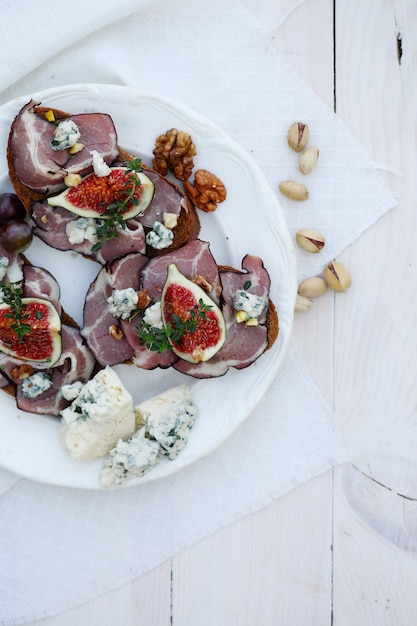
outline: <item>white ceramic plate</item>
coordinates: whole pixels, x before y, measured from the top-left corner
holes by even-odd
[[[18,98],[0,107],[1,128],[0,191],[11,190],[5,157],[8,131],[12,120],[22,106],[32,98],[47,105],[74,113],[100,111],[108,113],[113,117],[121,146],[150,164],[155,137],[173,127],[190,132],[198,150],[194,167],[208,169],[220,177],[227,188],[227,199],[214,214],[200,213],[202,226],[200,238],[210,242],[212,252],[218,264],[240,267],[242,258],[248,253],[260,256],[270,274],[272,283],[271,296],[279,312],[280,332],[274,347],[244,371],[231,370],[221,378],[198,381],[172,370],[144,371],[132,366],[117,366],[117,370],[136,403],[180,382],[190,385],[199,410],[199,416],[186,448],[175,461],[162,462],[143,478],[127,485],[150,481],[170,474],[206,455],[224,441],[251,412],[265,393],[280,367],[291,332],[296,286],[295,260],[291,241],[280,205],[262,173],[246,152],[214,124],[183,105],[156,94],[129,87],[92,84],[64,86]],[[17,409],[14,400],[5,394],[0,394],[0,464],[11,471],[33,480],[64,486],[97,489],[102,460],[90,462],[74,461],[59,442],[59,418],[29,414]],[[100,266],[71,253],[57,252],[37,240],[27,252],[31,262],[51,270],[61,285],[61,300],[65,310],[81,325],[85,294]]]

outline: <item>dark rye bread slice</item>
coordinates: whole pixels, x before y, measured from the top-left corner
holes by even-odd
[[[274,344],[279,334],[279,318],[277,310],[275,305],[273,301],[269,298],[268,307],[268,312],[266,321],[265,325],[267,329],[267,346],[265,351],[269,350]],[[242,274],[242,271],[235,268],[231,266],[221,265],[217,267],[219,268],[219,272],[224,271],[237,272],[235,273]]]
[[[183,190],[171,180],[168,182],[184,197],[185,203],[185,208],[181,211],[177,224],[173,230],[174,239],[171,245],[167,248],[163,250],[157,250],[147,245],[146,255],[150,257],[160,256],[178,248],[188,241],[197,237],[200,231],[200,222],[196,209],[187,197]],[[9,134],[7,149],[7,160],[9,173],[9,177],[15,192],[22,202],[29,214],[32,205],[36,202],[45,200],[48,195],[34,191],[22,183],[15,172],[13,154],[11,148],[11,137],[14,130],[14,123],[13,121]],[[38,116],[48,121],[48,116],[52,110],[56,122],[71,117],[71,114],[54,108],[48,107],[36,106],[34,110]],[[130,162],[134,157],[118,145],[119,153],[119,158],[121,162]],[[144,171],[152,169],[142,164]]]

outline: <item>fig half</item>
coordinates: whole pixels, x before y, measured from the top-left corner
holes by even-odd
[[[0,350],[5,353],[22,361],[39,362],[48,362],[51,366],[57,362],[61,355],[62,346],[61,337],[61,319],[53,304],[45,299],[37,298],[21,298],[19,306],[19,314],[8,304],[4,302],[0,304]]]
[[[151,202],[154,194],[154,184],[147,175],[142,172],[133,172],[125,167],[114,167],[107,176],[98,176],[94,173],[88,175],[76,186],[67,188],[59,194],[46,199],[51,206],[62,207],[79,216],[90,218],[100,218],[105,219],[111,216],[113,210],[117,207],[124,220],[143,214]]]
[[[223,315],[219,307],[201,287],[189,279],[181,272],[175,263],[168,266],[167,278],[162,291],[161,304],[162,317],[172,349],[181,358],[192,363],[198,363],[209,360],[220,350],[226,339],[226,327]]]

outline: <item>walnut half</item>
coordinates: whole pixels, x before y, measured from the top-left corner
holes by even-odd
[[[187,195],[194,206],[206,212],[215,211],[219,203],[223,202],[226,197],[226,189],[222,181],[209,171],[202,169],[195,171],[194,182],[193,186],[188,180],[184,184],[184,188]]]
[[[196,149],[191,137],[188,133],[172,128],[163,135],[159,135],[155,141],[153,167],[160,175],[166,176],[168,171],[172,171],[177,179],[183,181],[188,179],[191,175],[194,165],[193,157],[196,155]]]

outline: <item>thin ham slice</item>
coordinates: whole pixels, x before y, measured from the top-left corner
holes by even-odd
[[[91,251],[92,243],[86,240],[80,243],[71,243],[68,238],[66,230],[68,222],[77,220],[78,216],[63,208],[50,206],[46,201],[34,203],[31,210],[32,218],[35,223],[35,234],[48,245],[62,251],[72,250],[86,257],[93,258],[103,265],[107,262],[134,252],[144,253],[146,248],[145,233],[142,224],[136,219],[126,220],[126,230],[119,229],[118,237],[104,242],[100,250],[96,252]]]
[[[120,320],[111,314],[106,300],[111,296],[113,289],[122,289],[130,287],[139,291],[140,283],[140,271],[147,261],[147,257],[140,254],[132,254],[115,261],[111,264],[102,268],[88,290],[84,307],[84,320],[82,333],[100,365],[112,365],[131,360],[134,354],[134,350],[124,335],[117,339],[114,334],[109,334],[109,329],[113,326],[120,329]]]
[[[91,169],[92,161],[91,151],[96,150],[108,164],[112,163],[119,154],[117,143],[117,132],[110,116],[102,113],[92,113],[69,116],[79,128],[81,134],[79,140],[84,146],[83,150],[74,156],[70,155],[68,149],[60,151],[53,150],[50,144],[54,134],[55,126],[36,114],[36,108],[39,104],[32,100],[21,109],[12,124],[10,136],[10,146],[13,157],[14,170],[17,176],[22,183],[34,191],[41,193],[53,193],[60,190],[64,185],[63,181],[67,173],[78,173],[82,175]]]
[[[215,260],[211,253],[209,243],[198,239],[189,242],[178,250],[169,253],[161,257],[151,259],[142,272],[143,280],[143,288],[147,290],[149,295],[154,302],[160,301],[162,290],[166,280],[167,275],[168,265],[174,263],[178,266],[179,270],[188,278],[192,280],[201,275],[212,287],[208,293],[213,300],[218,304],[221,292],[221,286],[218,268]]]
[[[155,190],[151,203],[143,215],[138,218],[143,225],[148,228],[152,228],[155,221],[162,223],[164,222],[163,213],[173,213],[178,217],[183,209],[188,210],[186,200],[184,196],[175,185],[168,180],[162,177],[156,172],[147,168],[144,173],[154,182]]]
[[[25,264],[23,267],[23,272],[24,282],[23,293],[24,297],[45,298],[53,303],[58,313],[61,314],[62,307],[60,301],[60,287],[57,281],[49,271],[43,268]]]

